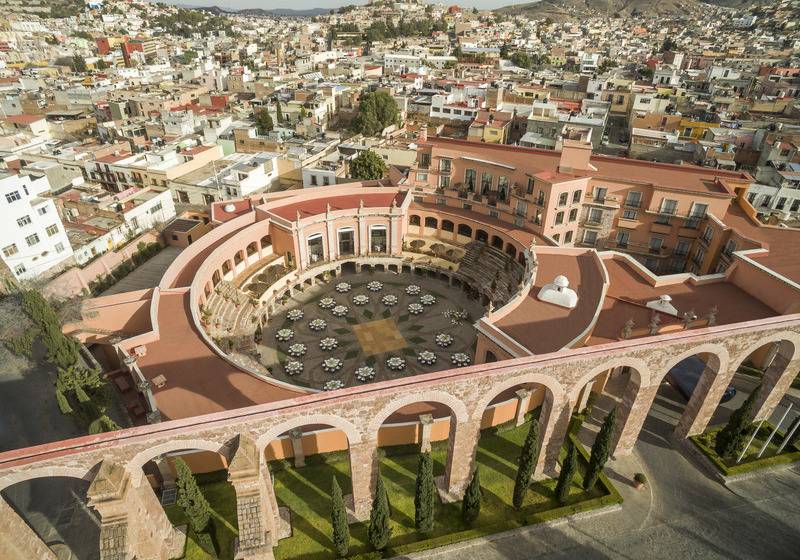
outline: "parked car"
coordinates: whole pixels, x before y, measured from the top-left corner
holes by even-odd
[[[680,393],[688,401],[693,393],[706,366],[705,362],[695,355],[682,361],[671,369],[666,376],[666,381]],[[726,402],[733,398],[736,394],[736,389],[730,384],[725,390],[720,402]]]

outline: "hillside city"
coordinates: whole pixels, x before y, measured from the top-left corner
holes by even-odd
[[[800,540],[800,101],[800,0],[544,0],[489,9],[416,0],[376,0],[332,8],[233,2],[204,6],[136,0],[4,0],[0,26],[0,283],[0,559],[16,560],[427,558],[733,558],[796,558]]]

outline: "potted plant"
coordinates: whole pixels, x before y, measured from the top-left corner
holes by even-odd
[[[638,490],[642,489],[645,485],[647,481],[645,474],[638,471],[634,476],[634,487]]]

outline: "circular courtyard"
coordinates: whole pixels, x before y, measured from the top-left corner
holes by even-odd
[[[486,312],[479,302],[469,297],[467,293],[451,286],[445,281],[411,273],[364,272],[357,274],[344,274],[325,283],[306,288],[285,303],[257,338],[258,358],[275,379],[318,390],[331,390],[369,382],[382,381],[469,365],[473,363],[476,334],[473,323]]]

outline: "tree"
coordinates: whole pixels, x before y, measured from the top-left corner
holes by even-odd
[[[433,474],[433,464],[429,452],[420,454],[419,460],[414,501],[415,507],[415,525],[418,530],[424,533],[428,533],[433,530],[435,513],[435,497],[436,491]]]
[[[480,486],[479,471],[477,465],[466,489],[462,503],[462,519],[468,524],[472,524],[478,518],[481,507],[481,498],[482,492]]]
[[[723,458],[731,458],[741,453],[747,442],[748,434],[751,424],[750,419],[755,402],[761,390],[760,384],[749,396],[739,408],[730,417],[727,423],[724,427],[717,435],[715,443],[715,450],[718,455]]]
[[[384,91],[377,91],[365,95],[361,98],[358,115],[353,120],[353,130],[366,136],[374,136],[379,134],[384,129],[389,126],[399,124],[400,116],[399,110],[396,102],[393,97]]]
[[[392,531],[389,523],[390,519],[388,497],[380,474],[378,474],[376,485],[375,493],[370,514],[370,520],[368,530],[368,537],[371,544],[374,549],[380,551],[387,547]]]
[[[256,124],[259,134],[263,135],[270,131],[272,131],[274,127],[273,121],[268,109],[265,108],[260,110],[256,117]]]
[[[276,118],[279,124],[283,122],[284,118],[283,117],[281,104],[279,99],[276,99]]]
[[[539,438],[539,424],[537,420],[533,419],[521,451],[518,463],[517,473],[514,488],[512,501],[513,505],[517,510],[522,507],[530,482],[534,467],[538,458]]]
[[[87,71],[87,67],[85,59],[81,55],[76,55],[72,57],[72,63],[71,65],[74,72],[83,73]]]
[[[510,51],[510,47],[508,43],[503,43],[500,48],[500,53],[499,53],[501,58],[508,58]]]
[[[102,59],[98,59],[97,64],[96,62],[95,68],[98,70],[104,70],[108,68],[108,64]]]
[[[211,510],[209,504],[203,495],[197,483],[191,470],[184,460],[180,458],[175,458],[176,478],[176,484],[178,492],[177,499],[177,503],[184,511],[189,523],[196,534],[204,532],[209,522],[211,514]]]
[[[514,65],[523,68],[529,68],[531,65],[531,60],[528,54],[518,51],[511,56],[511,60]]]
[[[350,167],[350,176],[355,179],[366,180],[374,180],[381,179],[384,175],[386,171],[386,165],[383,159],[375,152],[371,150],[365,150],[352,160]]]
[[[574,444],[570,443],[566,457],[561,466],[561,470],[555,491],[556,496],[560,504],[565,504],[568,498],[577,465],[577,452]]]
[[[460,45],[458,45],[453,49],[452,54],[456,59],[460,59],[463,55],[463,51]]]
[[[616,407],[614,407],[605,418],[600,430],[592,446],[588,469],[584,478],[584,489],[588,491],[593,489],[605,464],[609,457],[611,442],[616,422]]]
[[[332,496],[332,510],[331,514],[332,532],[332,538],[335,552],[339,557],[343,557],[347,555],[349,548],[350,534],[346,511],[342,495],[342,491],[335,476],[333,476],[331,498]]]
[[[677,48],[677,44],[674,40],[669,37],[668,37],[664,39],[664,40],[661,47],[661,52],[673,51],[673,50]]]

